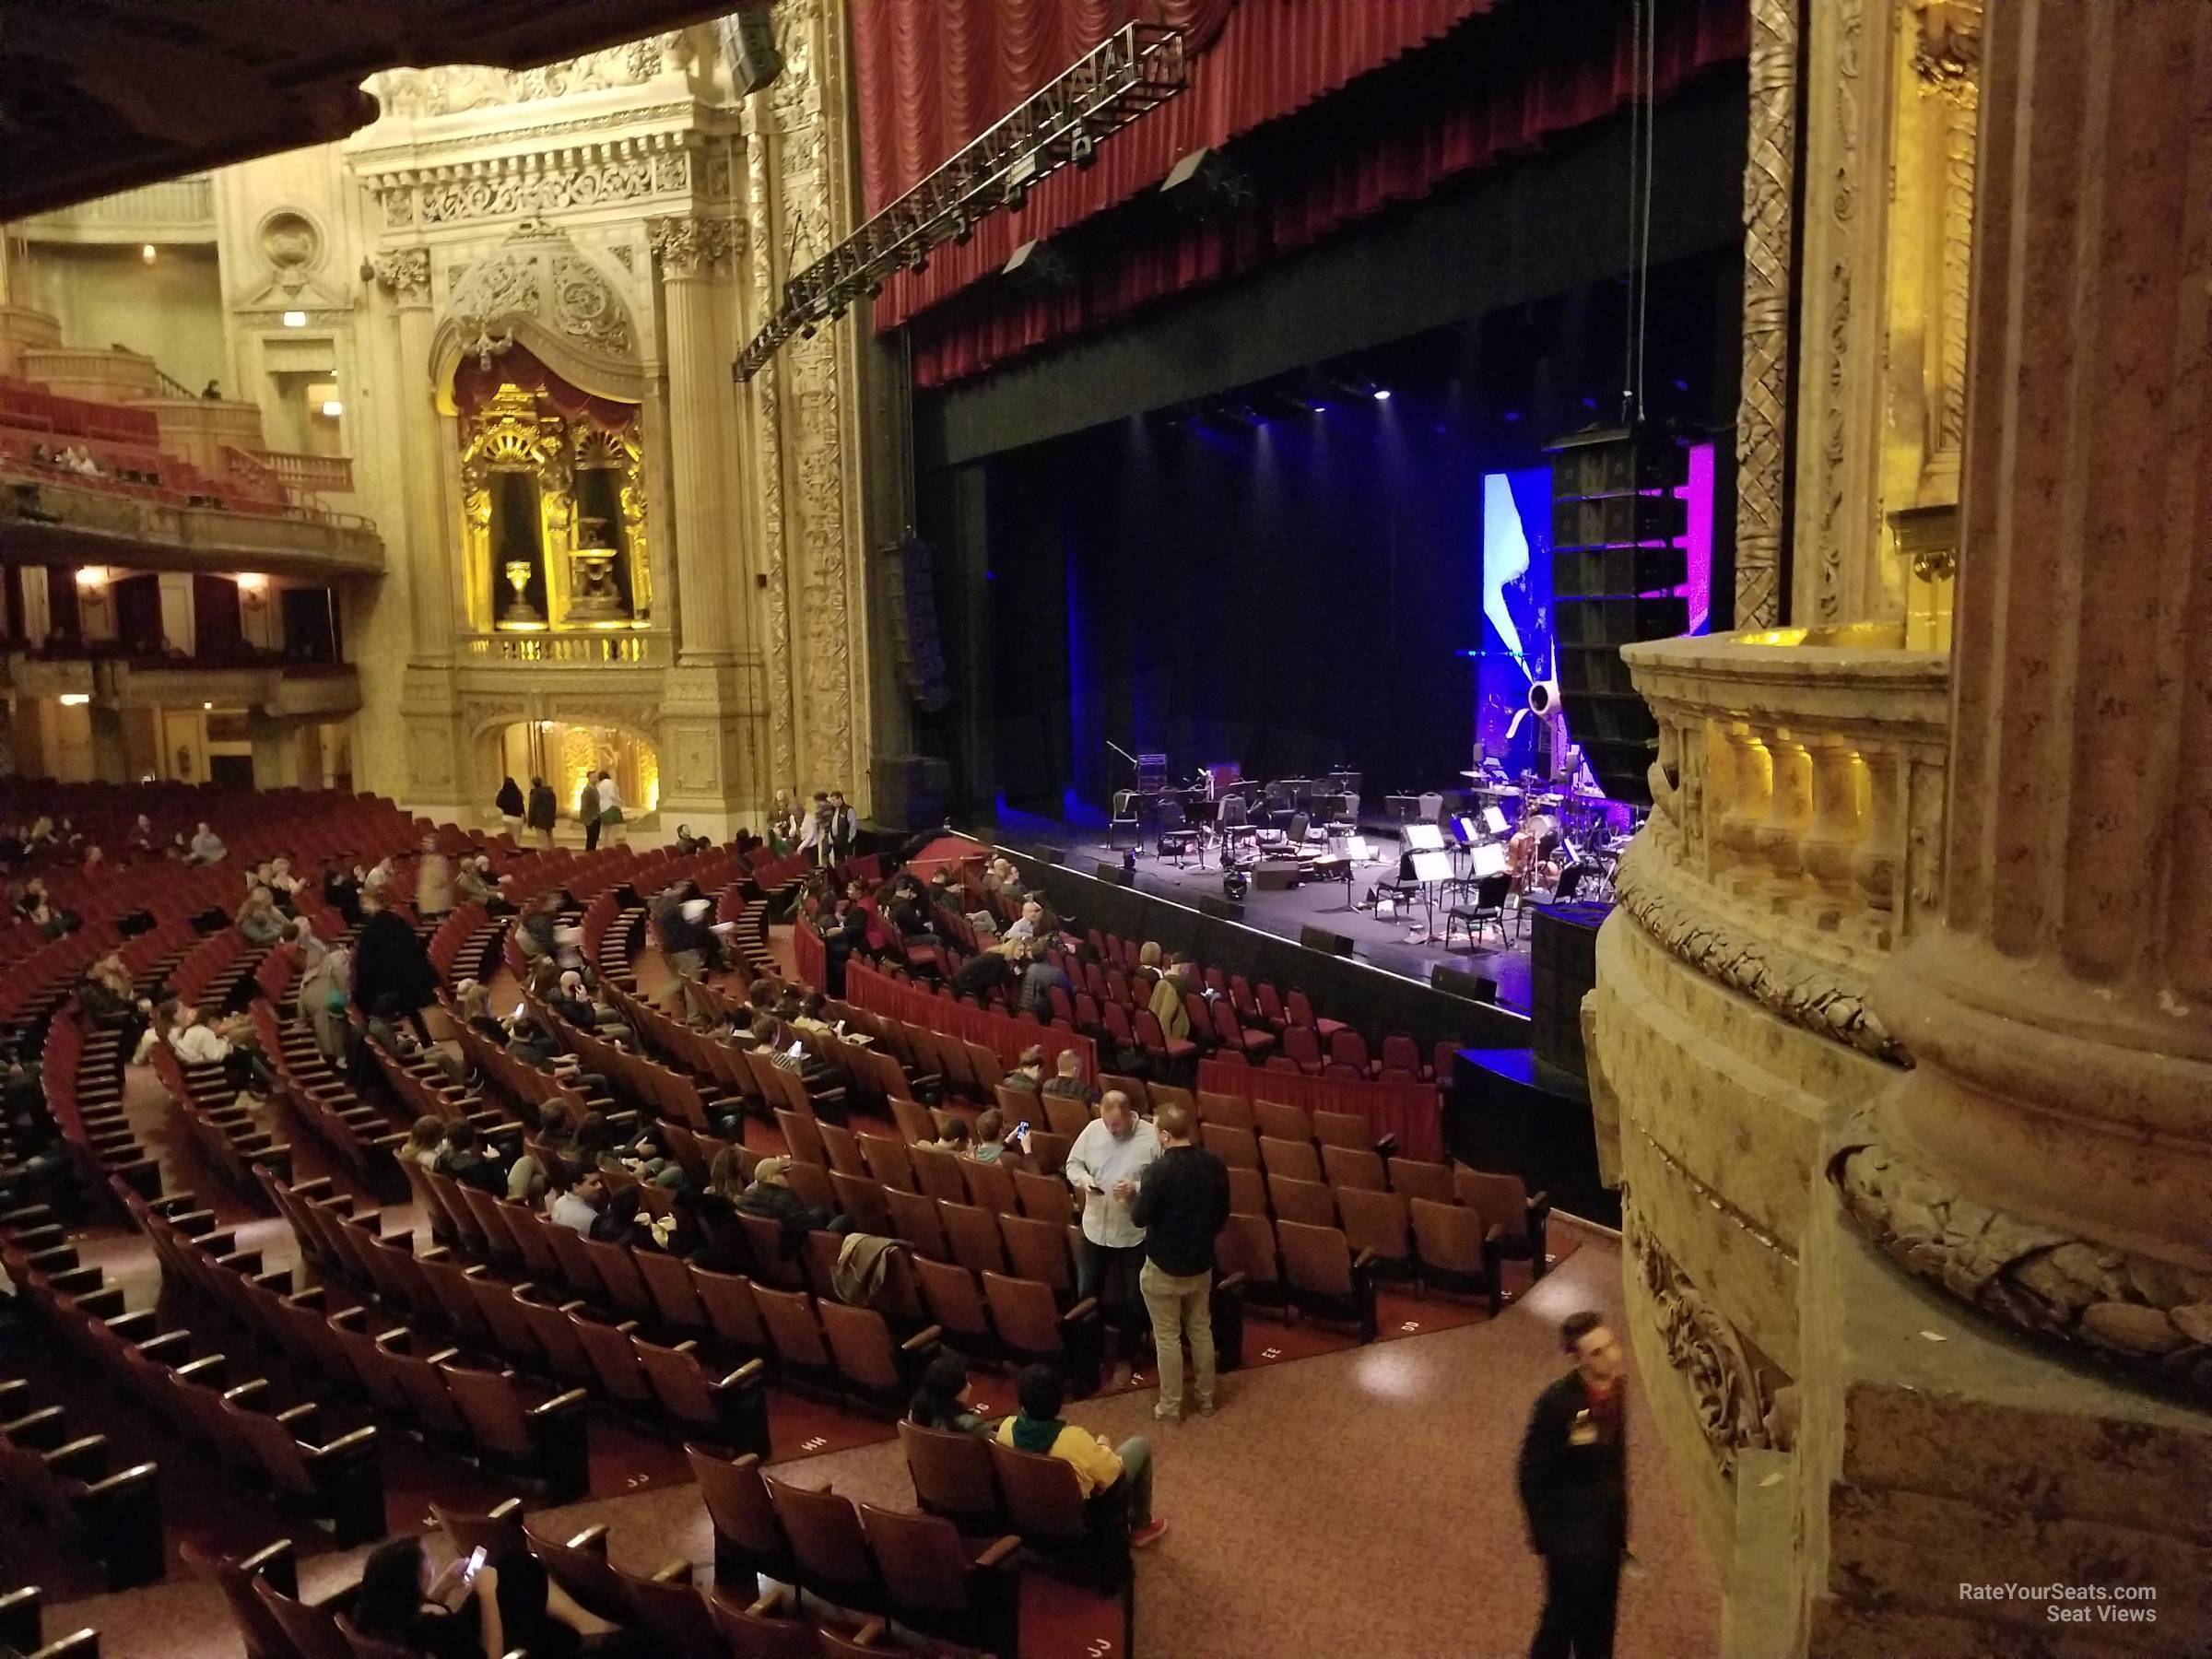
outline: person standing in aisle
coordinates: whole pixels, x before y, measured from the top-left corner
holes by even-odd
[[[1078,1253],[1078,1300],[1098,1296],[1106,1326],[1122,1334],[1122,1353],[1115,1362],[1116,1377],[1132,1362],[1133,1330],[1146,1233],[1131,1214],[1142,1173],[1160,1154],[1160,1140],[1153,1125],[1138,1116],[1125,1093],[1115,1089],[1103,1096],[1098,1115],[1077,1136],[1065,1164],[1065,1175],[1083,1205]]]
[[[599,774],[587,771],[580,792],[575,814],[584,829],[586,853],[597,851],[601,836]]]
[[[495,807],[501,818],[503,830],[511,840],[518,839],[524,825],[525,803],[520,787],[512,775],[504,777],[502,784],[495,796]]]
[[[1194,1144],[1190,1110],[1177,1101],[1159,1107],[1154,1125],[1162,1151],[1142,1172],[1130,1219],[1145,1230],[1144,1258],[1138,1283],[1151,1323],[1159,1368],[1159,1394],[1153,1413],[1158,1419],[1180,1420],[1182,1403],[1182,1343],[1187,1333],[1194,1369],[1193,1395],[1197,1412],[1203,1417],[1215,1411],[1216,1360],[1211,1306],[1215,1241],[1230,1214],[1230,1179],[1222,1158]]]
[[[526,807],[527,827],[534,832],[540,848],[551,850],[558,812],[557,801],[553,792],[541,776],[534,776]]]
[[[618,845],[627,841],[622,800],[618,788],[609,771],[602,770],[599,774],[598,788],[599,819],[603,833]]]
[[[1531,1545],[1545,1563],[1547,1599],[1529,1653],[1533,1659],[1611,1659],[1620,1572],[1627,1555],[1628,1518],[1624,1361],[1620,1347],[1598,1313],[1584,1311],[1570,1315],[1560,1326],[1560,1342],[1576,1368],[1538,1395],[1524,1433],[1518,1462],[1518,1483]]]

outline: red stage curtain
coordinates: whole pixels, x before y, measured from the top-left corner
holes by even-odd
[[[1103,144],[1091,170],[1063,169],[1030,193],[1022,211],[985,218],[969,245],[935,249],[927,272],[892,276],[874,307],[878,328],[915,320],[915,382],[934,385],[983,371],[1007,357],[1121,316],[1147,301],[1241,272],[1518,149],[1612,112],[1630,93],[1628,32],[1599,40],[1559,40],[1546,59],[1487,64],[1448,99],[1411,99],[1387,120],[1344,132],[1334,162],[1276,192],[1265,207],[1226,223],[1160,228],[1102,265],[1093,260],[1077,292],[1035,299],[1007,295],[985,315],[930,319],[924,312],[999,269],[1020,242],[1052,235],[1155,186],[1182,157],[1293,112],[1491,8],[1496,0],[1168,0],[1166,20],[1218,28],[1209,46],[1193,55],[1190,88]],[[1147,6],[1114,0],[881,0],[854,13],[864,183],[871,213],[895,198],[1098,40]],[[1747,53],[1747,20],[1740,0],[1689,0],[1661,10],[1654,89],[1663,97],[1698,71]]]
[[[986,1045],[994,1050],[1006,1069],[1014,1069],[1023,1050],[1034,1044],[1042,1048],[1048,1071],[1063,1049],[1074,1049],[1081,1058],[1083,1076],[1095,1078],[1098,1069],[1096,1045],[1088,1037],[1063,1029],[1033,1024],[935,994],[914,983],[898,981],[861,962],[853,961],[847,966],[845,1001],[858,1008]]]
[[[1368,1119],[1377,1137],[1394,1134],[1399,1154],[1420,1160],[1441,1161],[1444,1157],[1439,1089],[1427,1083],[1378,1082],[1312,1076],[1206,1060],[1199,1065],[1198,1089],[1318,1110],[1360,1114]]]
[[[465,418],[495,395],[501,385],[509,383],[543,394],[558,414],[569,420],[585,418],[603,430],[622,431],[637,419],[641,406],[593,395],[578,388],[550,369],[521,344],[512,344],[491,358],[488,369],[474,358],[465,358],[454,372],[453,403]]]

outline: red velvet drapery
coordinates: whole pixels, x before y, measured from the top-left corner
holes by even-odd
[[[1192,59],[1190,88],[1106,142],[1091,170],[1064,169],[1031,191],[1021,212],[990,215],[969,244],[935,250],[928,271],[892,277],[875,307],[879,328],[913,321],[915,381],[926,386],[971,375],[1019,352],[1102,324],[1153,300],[1243,271],[1464,173],[1620,108],[1630,91],[1627,28],[1606,38],[1552,38],[1537,56],[1483,63],[1448,97],[1418,98],[1340,135],[1324,167],[1273,184],[1263,206],[1225,222],[1149,227],[1105,259],[1088,258],[1076,291],[1039,299],[1006,294],[994,304],[929,315],[930,309],[998,271],[1018,244],[1054,234],[1155,186],[1182,157],[1298,111],[1499,5],[1532,4],[1519,0],[1166,0],[1165,19],[1218,31]],[[854,11],[864,180],[870,212],[897,196],[1114,27],[1155,11],[1145,0],[878,0]],[[1655,90],[1662,96],[1701,69],[1746,55],[1748,28],[1741,0],[1687,0],[1660,9]]]
[[[502,384],[510,383],[544,395],[557,413],[569,421],[585,418],[603,430],[621,431],[639,417],[641,406],[587,394],[551,370],[524,347],[516,342],[490,358],[487,368],[475,358],[465,358],[453,371],[453,404],[465,418],[492,397]]]

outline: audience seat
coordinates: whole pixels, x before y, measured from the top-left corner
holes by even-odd
[[[512,1371],[488,1370],[468,1363],[447,1359],[437,1366],[443,1383],[469,1430],[474,1453],[485,1465],[540,1488],[550,1502],[576,1501],[588,1494],[589,1478],[587,1396],[582,1389],[570,1389],[533,1402]]]
[[[731,1458],[712,1449],[687,1441],[684,1449],[711,1519],[715,1541],[715,1585],[739,1601],[758,1594],[761,1577],[789,1583],[796,1575],[790,1545],[760,1473],[761,1455],[751,1452]]]
[[[1439,1288],[1460,1294],[1488,1296],[1493,1316],[1502,1308],[1499,1242],[1500,1230],[1487,1224],[1479,1213],[1458,1205],[1415,1198],[1408,1201],[1419,1277],[1425,1288]]]
[[[1552,1203],[1546,1193],[1530,1194],[1520,1175],[1482,1171],[1463,1164],[1452,1166],[1457,1201],[1480,1213],[1486,1221],[1500,1229],[1500,1249],[1506,1259],[1529,1261],[1533,1277],[1542,1278],[1547,1265],[1546,1233]]]
[[[1087,1502],[1072,1465],[1048,1454],[1026,1453],[993,1441],[987,1446],[1010,1522],[1025,1548],[1049,1564],[1067,1571],[1105,1595],[1125,1596],[1133,1586],[1126,1502],[1122,1480],[1097,1492]]]
[[[963,1532],[977,1536],[997,1536],[1006,1529],[1006,1518],[985,1439],[980,1435],[928,1428],[902,1419],[897,1428],[919,1505],[926,1512],[947,1520]]]
[[[832,1491],[801,1487],[770,1475],[762,1478],[793,1552],[795,1586],[836,1606],[871,1613],[883,1613],[886,1595],[853,1501]]]
[[[874,1556],[884,1595],[885,1610],[897,1623],[947,1641],[996,1654],[1018,1653],[1019,1594],[1013,1560],[1022,1544],[1018,1535],[1002,1535],[972,1555],[950,1521],[935,1515],[898,1512],[864,1502],[858,1506],[862,1529]]]
[[[1363,1341],[1374,1341],[1378,1331],[1372,1260],[1362,1253],[1356,1256],[1340,1229],[1281,1219],[1276,1228],[1291,1299],[1307,1315],[1353,1324]]]
[[[1074,1398],[1085,1398],[1096,1393],[1100,1381],[1102,1337],[1100,1306],[1096,1298],[1085,1298],[1063,1312],[1051,1288],[1038,1279],[987,1273],[980,1276],[997,1336],[1009,1357],[1021,1363],[1050,1363],[1060,1369]]]

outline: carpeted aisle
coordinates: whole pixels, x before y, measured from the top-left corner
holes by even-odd
[[[1153,1421],[1149,1391],[1078,1404],[1070,1418],[1116,1441],[1141,1432],[1155,1441],[1158,1509],[1172,1524],[1166,1539],[1138,1559],[1135,1647],[1146,1659],[1245,1659],[1253,1654],[1481,1659],[1524,1653],[1542,1599],[1541,1568],[1527,1551],[1512,1473],[1521,1432],[1535,1394],[1565,1366],[1554,1333],[1567,1313],[1590,1306],[1620,1317],[1619,1254],[1612,1241],[1594,1235],[1499,1319],[1251,1370],[1223,1381],[1221,1412],[1175,1427]],[[1679,1498],[1637,1394],[1630,1413],[1633,1547],[1647,1571],[1622,1585],[1620,1659],[1684,1659],[1718,1651],[1719,1584]],[[911,1487],[895,1444],[810,1458],[792,1477],[877,1501],[911,1502]],[[1042,1644],[1033,1618],[1025,1631],[1039,1659],[1084,1653],[1085,1642]],[[1247,1341],[1268,1328],[1255,1319]]]

